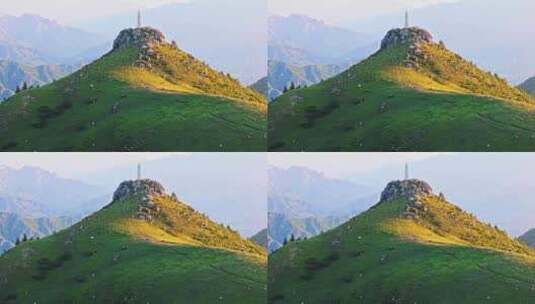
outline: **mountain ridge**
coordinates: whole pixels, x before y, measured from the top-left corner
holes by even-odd
[[[340,74],[319,84],[302,89],[293,90],[270,103],[269,120],[270,137],[269,142],[270,150],[301,151],[457,151],[527,151],[535,144],[531,139],[531,129],[535,122],[529,118],[529,112],[535,104],[534,99],[526,93],[511,86],[499,76],[482,70],[446,48],[443,42],[433,42],[431,36],[427,31],[417,28],[393,29],[385,36],[385,40],[393,39],[390,47],[384,47],[370,57]],[[469,134],[478,134],[477,141],[468,142],[465,138]],[[335,129],[338,135],[334,138],[331,134]]]
[[[192,301],[209,302],[225,300],[232,302],[240,298],[252,303],[262,303],[265,298],[265,271],[266,255],[264,249],[248,240],[242,238],[228,227],[215,223],[178,200],[175,195],[169,195],[160,183],[150,180],[137,180],[121,182],[115,193],[112,202],[102,209],[69,228],[41,240],[26,242],[10,250],[0,258],[0,299],[9,303],[23,301],[29,298],[52,302],[62,301],[88,303],[95,301],[114,302],[127,298],[135,302],[174,302],[178,297]],[[203,288],[207,282],[211,285],[210,291],[198,292],[197,288]],[[60,283],[65,292],[56,292],[53,287]],[[29,290],[30,294],[19,292],[20,288]],[[120,280],[126,275],[129,280]]]
[[[387,303],[478,302],[500,303],[504,301],[528,301],[533,298],[530,278],[535,272],[535,252],[496,227],[486,224],[447,201],[444,196],[435,194],[427,183],[417,180],[407,180],[390,182],[383,192],[382,198],[376,205],[337,228],[313,238],[292,242],[270,255],[269,303],[283,303],[296,300],[308,303],[323,303],[329,299],[341,302],[352,302],[356,297],[360,301],[372,303],[383,302]]]
[[[0,129],[0,135],[9,132],[12,138],[16,134],[25,139],[23,143],[7,136],[0,140],[0,148],[7,150],[69,151],[74,149],[81,151],[125,151],[182,150],[187,151],[208,150],[262,150],[265,125],[261,125],[266,113],[266,104],[262,95],[240,85],[238,81],[223,73],[213,70],[205,64],[179,49],[176,44],[168,43],[159,31],[151,28],[126,29],[118,36],[115,49],[71,75],[41,88],[29,90],[16,95],[0,105],[0,116],[5,117]],[[54,134],[64,134],[58,139]],[[159,137],[153,136],[156,130]]]

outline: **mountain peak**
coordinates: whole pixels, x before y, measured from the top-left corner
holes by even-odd
[[[406,199],[414,199],[421,196],[426,196],[433,195],[433,190],[429,184],[423,181],[415,179],[411,179],[409,180],[397,181],[393,181],[389,183],[383,191],[381,195],[381,202],[389,201],[399,199],[401,198]]]
[[[400,45],[417,45],[423,43],[429,43],[433,42],[433,38],[431,34],[427,31],[423,29],[416,27],[412,27],[408,28],[399,28],[388,31],[386,35],[383,39],[381,43],[381,49],[385,49],[390,47],[394,47]]]
[[[145,48],[157,45],[163,44],[167,41],[164,35],[161,31],[150,27],[143,27],[141,28],[131,28],[125,29],[120,32],[118,36],[115,40],[113,46],[113,50],[121,49],[131,47]]]
[[[141,180],[129,181],[122,182],[114,193],[113,198],[113,202],[114,202],[133,196],[151,197],[152,196],[161,196],[166,194],[165,188],[159,183],[155,181],[148,179]]]

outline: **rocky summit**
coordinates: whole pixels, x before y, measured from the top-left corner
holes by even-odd
[[[147,48],[156,45],[164,44],[166,41],[164,34],[158,30],[153,28],[147,27],[141,28],[132,28],[126,29],[121,31],[118,36],[115,40],[113,46],[113,50],[121,49],[130,47]]]
[[[423,43],[432,43],[433,39],[432,35],[427,31],[423,29],[416,27],[409,27],[411,28],[394,29],[390,30],[383,39],[381,43],[381,49],[384,49],[401,45],[417,45]]]
[[[381,195],[381,202],[389,201],[399,199],[414,199],[421,196],[426,196],[433,195],[433,191],[430,185],[423,181],[415,179],[409,179],[411,180],[396,181],[390,182],[383,191]]]
[[[146,197],[159,196],[165,195],[166,191],[164,187],[159,183],[155,181],[148,179],[141,180],[129,181],[122,182],[114,193],[113,198],[113,202],[118,201],[129,197],[136,196]]]

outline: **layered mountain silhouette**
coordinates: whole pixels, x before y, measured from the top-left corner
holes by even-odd
[[[441,194],[437,195],[426,182],[418,180],[403,180],[389,183],[383,192],[379,203],[337,228],[311,239],[291,242],[271,255],[269,262],[269,303],[305,302],[309,303],[479,303],[531,302],[534,298],[532,277],[535,273],[535,251],[524,244],[509,237],[506,233],[495,226],[485,223],[451,203]]]
[[[532,97],[523,91],[511,86],[497,75],[483,71],[473,64],[447,49],[443,42],[435,43],[430,33],[416,27],[390,30],[382,41],[380,50],[365,60],[333,78],[308,88],[293,90],[280,97],[270,105],[269,120],[269,150],[302,151],[444,151],[531,150],[535,145],[535,121],[529,113],[535,103]]]
[[[519,237],[519,240],[531,247],[535,247],[535,229],[532,229],[523,234]]]
[[[53,65],[55,64],[32,66],[24,65],[13,61],[0,60],[0,102],[16,93],[17,89],[23,89],[25,84],[28,87],[39,86],[47,84],[55,80],[63,77],[75,71],[79,67],[71,65]]]
[[[41,240],[24,242],[9,251],[0,258],[0,299],[5,303],[36,302],[50,303],[65,302],[88,303],[98,302],[173,303],[185,302],[200,303],[234,303],[242,301],[249,303],[264,303],[266,295],[266,254],[263,248],[243,238],[229,227],[212,222],[209,218],[178,200],[176,196],[167,194],[162,185],[152,180],[137,180],[122,183],[114,193],[113,201],[101,210],[69,228]]]
[[[292,238],[309,238],[336,227],[354,215],[363,211],[370,198],[378,196],[370,188],[349,181],[329,177],[319,172],[303,167],[291,167],[287,169],[273,167],[269,169],[268,217],[269,227],[268,232],[269,248],[270,252],[278,249],[288,240]]]
[[[267,250],[268,246],[268,233],[267,229],[263,229],[249,239]]]
[[[241,86],[239,82],[228,75],[216,71],[178,48],[175,43],[167,43],[162,33],[154,29],[146,27],[121,31],[114,43],[113,50],[98,60],[69,76],[44,87],[25,91],[16,95],[0,105],[0,116],[2,120],[0,127],[0,148],[6,150],[71,151],[171,151],[209,151],[260,150],[265,149],[265,123],[266,107],[264,98],[259,93]]]
[[[321,82],[322,80],[330,78],[340,73],[347,68],[347,65],[339,64],[334,64],[298,66],[276,61],[268,61],[269,83],[268,99],[273,100],[282,94],[293,86],[295,87],[308,86]]]
[[[530,94],[530,95],[535,96],[535,77],[532,77],[527,80],[520,85],[519,88],[525,91]]]
[[[20,241],[25,238],[38,238],[50,235],[56,231],[60,231],[76,222],[75,218],[65,216],[61,217],[45,217],[33,218],[23,217],[15,213],[10,213],[0,212],[0,254],[16,245],[17,240]]]

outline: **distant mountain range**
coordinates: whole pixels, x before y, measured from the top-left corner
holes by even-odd
[[[269,101],[281,95],[285,87],[289,87],[293,83],[297,85],[309,85],[318,83],[321,79],[327,79],[340,73],[351,65],[356,63],[363,59],[377,48],[378,43],[368,35],[329,25],[321,21],[302,15],[291,15],[287,17],[277,16],[271,16],[268,22],[269,36],[268,49]]]
[[[21,239],[25,233],[27,237],[43,237],[74,224],[78,219],[89,214],[102,207],[102,201],[109,197],[104,189],[77,181],[63,178],[44,170],[33,167],[24,167],[20,169],[14,169],[7,167],[0,167],[0,252],[13,246],[17,238]]]
[[[267,229],[263,229],[249,239],[262,247],[267,249],[268,247],[268,231]]]
[[[287,17],[277,16],[270,16],[268,22],[269,41],[268,43],[272,49],[278,49],[301,50],[303,54],[310,54],[309,60],[314,58],[316,64],[323,63],[334,63],[345,57],[353,51],[362,48],[367,47],[371,44],[377,45],[372,37],[368,35],[350,30],[329,25],[321,21],[302,15],[291,15]],[[297,62],[283,61],[294,65]],[[275,60],[270,53],[270,59]]]
[[[72,73],[85,64],[94,60],[110,50],[111,46],[104,37],[60,24],[56,22],[37,15],[26,14],[19,16],[0,16],[0,27],[2,31],[0,35],[0,101],[14,94],[16,88],[25,82],[29,85],[42,85]]]
[[[97,204],[89,204],[95,200],[100,200],[104,197],[108,196],[107,191],[99,187],[90,185],[74,180],[66,179],[44,170],[33,167],[24,167],[20,169],[14,169],[7,167],[0,167],[0,212],[13,213],[26,217],[57,217],[69,215],[75,217],[84,215],[101,207]]]
[[[303,167],[292,167],[288,169],[283,169],[272,167],[269,171],[269,191],[268,195],[269,233],[269,250],[273,251],[281,247],[285,239],[289,239],[292,235],[296,238],[312,237],[320,233],[331,229],[342,223],[350,217],[362,212],[367,206],[365,202],[377,196],[371,188],[347,181],[330,178],[318,172]]]
[[[63,216],[65,217],[52,217],[26,218],[17,214],[0,212],[0,255],[6,250],[12,248],[15,244],[17,239],[22,241],[24,234],[28,238],[44,237],[49,235],[56,231],[59,231],[72,225],[77,221],[77,218]]]
[[[532,77],[527,80],[520,85],[519,88],[529,93],[530,95],[535,96],[535,77]]]
[[[324,64],[301,66],[293,65],[278,61],[274,61],[270,60],[268,64],[269,77],[269,85],[268,96],[269,100],[273,100],[284,93],[285,89],[289,89],[293,83],[294,87],[312,85],[318,83],[323,80],[330,78],[344,71],[349,66],[342,64]]]
[[[11,96],[15,93],[17,87],[22,88],[25,82],[28,86],[38,86],[46,84],[69,74],[70,74],[79,68],[79,66],[69,65],[54,65],[56,64],[32,66],[23,65],[13,61],[0,60],[0,101]]]
[[[6,43],[35,50],[47,56],[52,60],[61,61],[74,56],[96,46],[101,44],[105,41],[104,37],[81,30],[62,25],[49,19],[36,15],[25,14],[20,16],[4,16],[0,17],[0,26],[3,30],[3,35],[0,36],[0,42]]]

